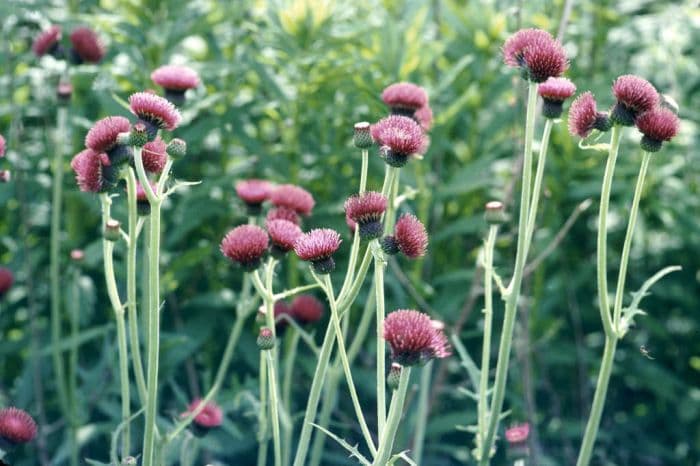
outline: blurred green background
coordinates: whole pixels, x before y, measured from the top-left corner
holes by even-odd
[[[490,199],[503,199],[512,207],[513,168],[521,149],[524,83],[501,63],[500,48],[506,36],[521,27],[540,27],[560,36],[572,61],[568,75],[581,91],[592,89],[602,107],[612,104],[609,86],[616,75],[639,73],[680,104],[681,134],[652,159],[629,269],[629,287],[633,290],[662,266],[680,264],[684,269],[662,280],[643,304],[646,311],[619,348],[593,465],[700,465],[700,153],[696,148],[700,142],[700,9],[696,1],[610,0],[461,1],[457,0],[366,1],[300,0],[254,1],[6,1],[0,3],[0,132],[8,141],[8,155],[2,163],[13,171],[13,182],[0,185],[0,263],[16,271],[16,285],[0,305],[0,404],[26,408],[44,426],[42,440],[13,457],[18,466],[66,462],[66,421],[60,415],[49,354],[48,249],[51,141],[58,65],[50,56],[38,61],[31,52],[32,39],[52,22],[65,28],[86,23],[97,29],[109,48],[103,65],[72,68],[74,98],[70,108],[72,154],[80,150],[86,131],[98,117],[126,113],[113,97],[152,87],[150,72],[163,63],[186,63],[198,70],[203,82],[183,109],[185,124],[174,133],[188,142],[189,155],[173,167],[176,178],[203,182],[172,198],[164,208],[162,389],[160,413],[166,421],[181,412],[190,398],[209,387],[229,329],[242,274],[220,255],[217,244],[228,229],[244,221],[245,213],[233,190],[235,180],[251,176],[301,184],[315,195],[318,207],[305,226],[332,226],[347,235],[341,203],[358,188],[359,154],[351,145],[352,124],[360,120],[375,121],[387,113],[378,95],[387,84],[408,79],[427,88],[436,120],[425,160],[410,163],[401,173],[410,199],[401,208],[418,214],[431,233],[430,254],[420,261],[391,263],[387,277],[387,310],[414,306],[444,320],[450,332],[457,332],[473,356],[481,346],[481,302],[477,257],[485,231],[481,207]],[[604,337],[595,299],[595,221],[605,153],[580,150],[563,122],[554,128],[533,259],[549,246],[581,203],[591,199],[553,251],[526,277],[505,405],[512,411],[505,424],[525,420],[533,424],[530,463],[538,466],[574,464],[594,387]],[[107,461],[110,435],[119,418],[115,330],[102,276],[98,198],[79,192],[68,174],[62,247],[65,312],[80,313],[80,438],[83,456]],[[256,453],[257,381],[258,354],[253,323],[245,331],[219,401],[227,413],[224,427],[201,441],[206,451],[196,464],[253,464]],[[455,357],[436,365],[423,465],[471,464],[472,435],[457,428],[475,422],[475,403],[458,389],[470,386],[467,374]],[[631,129],[623,141],[611,206],[609,261],[613,280],[641,153]],[[370,344],[355,363],[359,389],[368,411],[373,410],[373,350]],[[331,428],[352,443],[362,440],[341,382],[340,402]],[[294,393],[294,416],[303,412],[314,359],[302,350]],[[507,277],[515,252],[513,222],[506,225],[497,243],[496,265]],[[340,447],[329,440],[323,465],[354,464]],[[288,261],[279,278],[295,285],[305,281],[304,266]],[[409,408],[396,448],[410,448],[415,409]],[[383,162],[372,153],[369,186],[378,188],[383,175]],[[87,259],[79,266],[67,260],[71,248],[85,249]],[[494,464],[508,464],[501,441]],[[123,248],[118,247],[117,268],[123,274]],[[123,205],[115,203],[116,217],[123,216]]]

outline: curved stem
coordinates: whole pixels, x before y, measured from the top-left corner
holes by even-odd
[[[526,229],[529,210],[532,164],[532,144],[534,133],[536,104],[537,100],[537,84],[529,81],[525,137],[525,144],[523,160],[523,173],[520,204],[520,212],[518,232],[518,242],[513,276],[507,290],[503,327],[500,342],[488,427],[482,449],[483,454],[479,464],[484,466],[489,464],[489,455],[495,438],[495,434],[503,405],[505,393],[512,340],[517,307],[528,249]]]
[[[620,329],[620,323],[627,270],[632,241],[636,225],[641,197],[643,191],[645,179],[651,157],[651,153],[645,152],[643,158],[640,168],[636,184],[626,232],[620,265],[614,305],[614,329],[619,335]]]
[[[391,455],[395,438],[402,415],[411,369],[408,365],[402,368],[398,389],[394,391],[387,420],[387,424],[381,438],[379,449],[372,466],[385,466]]]

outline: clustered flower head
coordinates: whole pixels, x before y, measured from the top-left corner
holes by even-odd
[[[105,175],[111,173],[107,154],[100,153],[88,148],[75,155],[71,162],[71,167],[76,175],[76,181],[81,191],[96,193],[103,192],[110,188],[117,179],[107,179]]]
[[[105,48],[96,32],[88,27],[82,26],[74,29],[70,36],[70,40],[72,45],[71,54],[71,58],[75,64],[88,63],[99,63],[105,55]]]
[[[635,123],[638,129],[643,135],[640,143],[642,148],[648,152],[655,152],[660,150],[664,141],[670,141],[677,133],[679,129],[679,120],[676,114],[669,109],[660,106],[645,112],[638,116]]]
[[[129,147],[118,143],[118,134],[130,131],[130,123],[128,119],[120,116],[110,116],[97,121],[88,132],[85,139],[85,143],[86,147],[98,153],[107,153],[111,165],[117,166],[129,161],[131,157],[131,152]]]
[[[4,267],[0,267],[0,299],[10,290],[14,282],[14,276],[12,272],[9,268]]]
[[[404,214],[398,220],[395,225],[393,235],[386,236],[381,240],[382,249],[388,254],[394,255],[400,252],[410,259],[414,259],[425,255],[428,244],[428,236],[425,227],[419,219],[411,214]]]
[[[569,79],[560,77],[550,77],[548,80],[538,86],[538,93],[543,99],[543,104],[542,113],[544,117],[552,119],[558,118],[562,115],[564,101],[574,95],[576,91],[576,86]]]
[[[408,82],[399,82],[391,85],[385,88],[381,96],[382,100],[390,109],[392,114],[405,116],[413,118],[416,111],[428,104],[428,96],[426,91],[421,87],[415,84]]]
[[[23,410],[14,407],[10,407],[0,410],[0,438],[11,444],[18,444],[27,443],[33,440],[37,432],[37,425],[31,416]]]
[[[61,53],[60,49],[61,29],[58,25],[53,25],[46,30],[41,32],[35,39],[32,46],[32,49],[36,56],[40,57],[44,55],[49,54],[56,56]]]
[[[314,229],[300,236],[297,240],[294,246],[295,253],[303,260],[311,262],[314,269],[317,273],[324,274],[332,272],[336,266],[332,256],[339,248],[342,241],[339,234],[334,230],[326,228]]]
[[[423,153],[427,147],[427,140],[423,130],[419,124],[411,118],[405,116],[393,115],[379,121],[371,127],[371,136],[380,148],[380,154],[388,165],[395,167],[400,167],[404,166],[412,155]]]
[[[369,191],[361,194],[352,196],[346,200],[344,207],[347,218],[359,225],[359,234],[362,239],[370,240],[380,237],[382,230],[382,217],[387,207],[387,198],[380,193],[372,191]]]
[[[171,102],[176,105],[183,105],[185,98],[185,91],[196,88],[200,83],[200,79],[198,73],[190,67],[179,65],[164,65],[153,71],[151,75],[151,80],[165,90],[165,97]]]
[[[253,271],[258,267],[269,246],[269,241],[268,234],[260,227],[253,225],[242,225],[233,229],[226,234],[221,243],[220,248],[221,252],[227,257],[241,265],[247,271]]]
[[[249,215],[258,215],[260,212],[262,203],[269,199],[273,188],[272,184],[268,181],[256,179],[248,179],[236,183],[235,188],[238,197],[247,205]]]
[[[282,219],[278,219],[266,222],[266,227],[272,243],[272,251],[273,255],[280,257],[282,256],[294,248],[295,243],[302,234],[301,228],[296,224],[290,221]]]
[[[145,171],[150,173],[159,174],[162,172],[167,162],[168,157],[166,152],[167,148],[167,145],[161,138],[157,137],[152,141],[147,142],[142,148],[142,161]]]
[[[560,77],[568,67],[568,61],[564,50],[560,43],[547,32],[539,29],[524,29],[517,32],[506,41],[503,47],[504,61],[508,66],[521,69],[523,77],[528,80],[540,83],[546,81],[549,77]]]
[[[290,184],[284,184],[276,187],[270,194],[270,202],[276,207],[284,207],[292,210],[300,215],[310,215],[315,203],[313,196],[306,190],[298,186]]]
[[[615,124],[627,126],[633,126],[637,117],[642,113],[651,110],[659,104],[660,98],[654,86],[646,80],[640,77],[633,75],[624,75],[618,77],[613,84],[612,89],[614,95],[617,101],[611,113],[611,118]]]
[[[571,134],[584,138],[588,137],[594,129],[605,132],[610,129],[611,123],[607,113],[598,111],[595,98],[591,92],[587,91],[579,96],[571,105],[569,111],[569,116],[568,127]]]
[[[223,413],[221,408],[213,401],[208,401],[203,408],[193,419],[193,423],[195,434],[201,436],[210,430],[221,426],[223,419]],[[198,409],[202,402],[201,398],[195,398],[188,406],[186,411],[181,414],[181,418],[185,418]]]
[[[139,92],[129,96],[129,103],[131,111],[146,125],[147,132],[150,140],[155,139],[158,129],[164,129],[170,131],[174,130],[179,124],[181,120],[181,115],[171,102],[157,95],[147,92]]]
[[[385,319],[383,325],[383,336],[391,348],[391,357],[393,361],[405,366],[410,366],[424,363],[431,359],[448,357],[451,353],[447,339],[443,331],[434,327],[429,315],[413,310],[398,310],[389,314]]]

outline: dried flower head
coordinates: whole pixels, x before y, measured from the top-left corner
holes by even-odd
[[[285,207],[294,210],[297,214],[304,215],[310,215],[315,203],[313,196],[306,190],[298,186],[290,184],[286,184],[276,187],[270,194],[270,200],[275,207]]]
[[[128,119],[121,116],[110,116],[97,121],[88,132],[85,138],[85,145],[94,151],[99,152],[107,152],[114,148],[117,144],[117,138],[120,133],[130,132],[130,123]]]
[[[14,282],[14,276],[12,272],[9,268],[4,267],[0,267],[0,298],[2,298],[11,288]]]
[[[0,157],[4,157],[6,149],[6,142],[3,136],[1,134],[0,137]]]
[[[54,54],[59,51],[60,46],[59,42],[61,38],[61,27],[54,25],[48,29],[40,33],[36,38],[32,46],[32,49],[36,56],[40,57],[46,54]]]
[[[154,139],[158,129],[166,129],[170,131],[174,130],[179,124],[181,120],[181,116],[179,112],[172,103],[165,99],[149,92],[140,92],[131,95],[129,98],[130,109],[147,127],[149,138]]]
[[[287,207],[279,206],[281,207],[275,207],[269,210],[266,216],[266,221],[279,220],[285,220],[289,221],[298,225],[301,223],[301,219],[298,214],[294,210]]]
[[[367,240],[374,239],[380,236],[382,231],[382,224],[381,219],[387,207],[387,198],[380,193],[372,191],[368,191],[358,195],[354,195],[348,198],[344,205],[346,216],[358,224],[360,229],[360,237]]]
[[[389,254],[403,253],[407,257],[413,259],[423,256],[426,252],[428,244],[428,236],[424,225],[413,214],[404,214],[398,220],[395,225],[393,235],[383,238],[382,242],[382,246],[385,252]]]
[[[246,271],[253,271],[259,266],[262,258],[268,249],[269,241],[267,233],[261,228],[254,225],[241,225],[228,232],[221,242],[220,249],[223,254],[227,257],[241,265]]]
[[[522,69],[524,78],[534,82],[543,82],[552,77],[558,77],[569,67],[565,52],[561,44],[545,31],[537,29],[524,29],[517,32],[508,39],[503,46],[504,61],[508,66]]]
[[[163,140],[158,137],[152,141],[147,142],[142,149],[142,160],[145,171],[152,173],[158,174],[162,172],[167,162],[168,157],[166,151],[167,145]]]
[[[200,83],[200,79],[198,73],[190,67],[179,65],[164,65],[152,72],[151,78],[154,83],[164,88],[165,92],[165,96],[168,100],[177,105],[183,105],[185,98],[185,91],[196,88]]]
[[[70,36],[70,40],[72,44],[71,57],[75,63],[79,64],[84,62],[91,63],[99,63],[105,55],[105,48],[95,31],[85,26],[74,29]]]
[[[636,125],[638,129],[643,135],[641,142],[641,146],[645,151],[652,152],[659,151],[664,141],[670,141],[678,132],[680,123],[678,117],[672,110],[661,107],[657,107],[638,116],[636,120]]]
[[[323,274],[329,273],[334,269],[335,265],[332,255],[338,250],[342,241],[339,234],[335,231],[331,229],[324,228],[322,229],[314,229],[300,236],[297,240],[294,246],[295,253],[303,260],[311,262],[316,272]]]
[[[658,93],[653,85],[643,78],[633,75],[624,75],[617,78],[613,84],[612,90],[617,102],[612,111],[611,117],[615,124],[630,126],[634,125],[634,121],[639,114],[652,109],[658,104],[660,99]]]
[[[312,323],[316,322],[321,319],[324,311],[324,306],[318,299],[311,295],[305,294],[297,296],[292,302],[291,307],[291,312],[294,318],[299,322],[303,324]]]
[[[200,412],[193,420],[193,423],[202,428],[207,429],[215,428],[221,426],[223,419],[223,413],[220,407],[214,401],[209,401]],[[182,419],[186,417],[197,410],[203,401],[199,398],[195,398],[188,406],[186,411],[181,414]]]
[[[571,105],[569,111],[569,116],[568,127],[571,134],[584,138],[588,137],[593,129],[605,132],[610,129],[611,123],[607,114],[603,112],[598,112],[595,98],[591,92],[587,91],[579,96]]]
[[[530,427],[529,423],[524,423],[511,426],[510,428],[506,429],[505,434],[506,439],[509,444],[521,444],[527,441],[528,437],[529,437]]]
[[[108,161],[106,153],[98,153],[93,150],[88,148],[75,155],[71,162],[71,167],[74,171],[76,175],[76,181],[81,191],[97,193],[103,191],[109,187],[104,175],[104,170],[103,161]]]
[[[23,410],[14,407],[10,407],[0,410],[0,438],[12,444],[16,444],[27,443],[33,440],[37,432],[37,425],[31,416]]]
[[[237,194],[240,199],[244,201],[248,209],[249,215],[258,215],[261,209],[261,205],[264,201],[268,200],[273,189],[273,185],[266,180],[252,179],[236,182],[235,189]]]
[[[433,113],[430,105],[427,104],[416,110],[414,117],[424,131],[428,131],[432,128],[433,120]]]
[[[538,94],[542,97],[544,102],[542,112],[544,117],[552,119],[560,117],[563,109],[563,102],[575,94],[576,88],[573,82],[566,78],[557,77],[557,78],[552,77],[538,86]]]
[[[405,165],[411,155],[423,153],[427,147],[427,141],[423,130],[419,124],[409,117],[397,115],[393,115],[379,121],[371,127],[371,133],[374,140],[380,147],[380,153],[385,160],[385,162],[391,166],[400,167]]]
[[[381,97],[383,102],[390,108],[392,113],[395,114],[413,117],[416,110],[424,106],[428,103],[428,96],[425,90],[421,87],[415,84],[408,82],[399,82],[386,87],[383,91]]]
[[[435,328],[432,324],[430,317],[426,314],[413,310],[398,310],[389,314],[385,319],[383,325],[383,334],[384,338],[390,346],[392,360],[404,366],[409,366],[424,363],[431,359],[438,358],[445,358],[451,354],[447,339],[443,331]]]
[[[268,232],[273,246],[273,253],[280,256],[285,254],[289,251],[293,249],[296,241],[302,234],[300,227],[296,224],[287,220],[279,219],[278,220],[266,221],[266,227]]]

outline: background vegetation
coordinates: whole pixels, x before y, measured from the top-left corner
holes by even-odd
[[[351,145],[352,123],[363,120],[375,121],[386,112],[378,96],[386,85],[402,79],[427,87],[436,119],[426,158],[402,170],[413,200],[403,205],[425,220],[431,233],[430,255],[417,263],[392,263],[387,278],[388,309],[416,307],[441,317],[473,354],[480,349],[480,291],[476,261],[485,231],[481,206],[494,197],[512,205],[513,171],[521,148],[524,83],[502,65],[499,50],[504,38],[520,27],[541,27],[561,36],[571,58],[570,76],[581,90],[592,89],[604,106],[613,102],[608,89],[615,76],[628,73],[643,75],[680,104],[682,134],[653,158],[631,260],[629,284],[634,289],[663,265],[681,264],[683,270],[664,279],[645,302],[647,312],[620,347],[594,461],[598,465],[700,465],[700,254],[700,152],[700,74],[699,70],[700,9],[695,1],[613,0],[566,2],[562,0],[522,2],[501,0],[360,1],[306,0],[248,1],[8,1],[0,3],[0,132],[7,137],[14,181],[0,185],[0,263],[14,270],[17,284],[0,305],[0,403],[27,408],[44,428],[40,441],[25,450],[17,465],[59,464],[66,459],[66,422],[60,415],[49,356],[48,249],[51,139],[47,131],[55,119],[56,64],[50,57],[38,61],[31,52],[31,40],[49,24],[92,24],[106,41],[110,52],[102,65],[73,68],[72,151],[77,152],[91,123],[102,116],[125,113],[113,97],[150,87],[149,71],[167,62],[186,62],[200,71],[204,84],[183,111],[187,122],[176,134],[188,141],[189,155],[175,166],[175,177],[204,182],[169,201],[164,211],[164,294],[166,298],[161,376],[163,417],[177,416],[189,400],[210,385],[229,328],[241,276],[220,254],[217,246],[226,229],[244,221],[245,213],[232,188],[237,179],[253,176],[302,184],[317,197],[318,206],[307,226],[330,226],[345,232],[342,202],[355,188],[360,156]],[[533,258],[550,246],[573,213],[576,220],[552,252],[526,277],[506,405],[512,410],[507,422],[532,422],[532,465],[573,464],[590,404],[604,338],[595,299],[595,208],[584,209],[586,199],[597,200],[605,154],[579,149],[563,123],[555,128]],[[115,329],[102,278],[98,199],[79,192],[68,175],[63,239],[65,311],[80,315],[80,338],[60,342],[61,346],[79,345],[82,455],[106,461],[110,435],[119,417]],[[258,356],[252,324],[244,333],[224,390],[217,399],[227,412],[224,427],[203,440],[211,464],[250,464],[254,463]],[[436,366],[424,461],[430,466],[467,464],[473,436],[455,428],[475,422],[475,403],[458,390],[469,385],[467,373],[454,357]],[[613,191],[611,255],[620,253],[625,219],[641,154],[635,140],[624,140]],[[371,410],[373,355],[371,346],[356,362],[360,394]],[[352,442],[361,437],[350,417],[350,401],[342,397],[332,427]],[[497,244],[496,264],[506,275],[515,250],[513,227],[506,227]],[[294,388],[296,415],[303,409],[314,360],[302,351],[300,381]],[[340,447],[329,441],[325,464],[352,464]],[[410,410],[397,446],[410,448],[414,410]],[[380,184],[383,162],[375,156],[370,165],[370,187]],[[282,271],[293,284],[304,280],[301,265]],[[78,266],[67,258],[71,248],[85,249],[86,259]],[[507,464],[501,447],[496,464]]]

